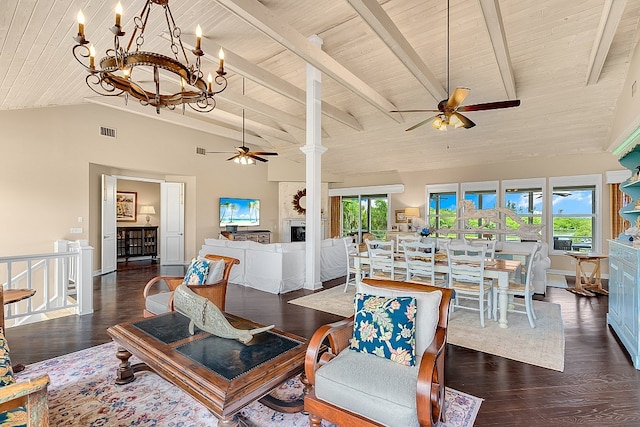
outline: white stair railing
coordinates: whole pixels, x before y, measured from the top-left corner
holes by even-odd
[[[54,247],[55,253],[46,254],[0,257],[0,281],[4,290],[15,289],[35,290],[34,296],[25,300],[5,305],[5,326],[9,327],[46,319],[56,311],[67,310],[80,315],[93,313],[92,256],[93,249],[84,241],[71,242],[67,241],[56,241]]]

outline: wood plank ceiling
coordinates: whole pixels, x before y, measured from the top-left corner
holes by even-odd
[[[519,108],[465,113],[477,124],[476,128],[438,132],[428,125],[406,133],[405,129],[428,117],[430,113],[390,113],[394,109],[434,108],[447,95],[446,30],[446,2],[433,0],[259,0],[171,0],[170,5],[175,21],[182,30],[185,47],[191,48],[197,23],[203,28],[204,69],[216,70],[218,49],[223,46],[230,87],[218,96],[218,107],[208,114],[161,111],[160,118],[237,140],[226,143],[201,142],[208,149],[233,148],[241,138],[241,111],[245,108],[247,144],[254,148],[275,149],[284,157],[302,163],[305,132],[305,71],[307,61],[323,71],[323,144],[329,149],[323,157],[323,170],[340,176],[386,171],[415,171],[512,161],[530,157],[603,152],[608,148],[614,111],[638,36],[640,0],[587,0],[566,2],[554,0],[450,0],[450,91],[461,85],[472,89],[463,105],[518,98],[523,102]],[[112,34],[107,30],[112,24],[115,0],[2,0],[0,7],[0,110],[92,103],[156,116],[154,109],[125,104],[122,99],[97,96],[84,84],[85,72],[70,53],[77,30],[76,13],[81,8],[87,18],[86,33],[99,55],[112,45]],[[165,23],[157,5],[146,32],[144,49],[169,54]],[[143,0],[124,0],[123,27],[131,31],[133,16],[142,9]],[[308,39],[316,34],[324,41],[321,49],[314,48]]]

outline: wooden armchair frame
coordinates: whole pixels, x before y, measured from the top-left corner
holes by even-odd
[[[233,266],[240,263],[239,259],[218,255],[208,254],[204,257],[209,260],[225,260],[225,267],[222,279],[214,284],[198,285],[189,285],[189,288],[197,294],[202,296],[213,302],[220,310],[224,311],[225,309],[227,284],[230,273]],[[173,292],[179,285],[183,283],[184,277],[156,276],[147,283],[143,291],[143,297],[146,299],[155,286],[160,286],[161,282],[165,282],[170,292]],[[144,318],[156,315],[145,308],[143,312]],[[173,298],[173,294],[169,300],[169,311],[174,311]]]
[[[386,280],[364,279],[363,282],[373,286],[400,291],[422,292],[441,291],[442,297],[439,308],[439,319],[434,338],[430,345],[424,352],[420,363],[416,393],[417,417],[421,426],[434,426],[443,418],[445,391],[445,369],[446,343],[449,308],[453,290],[426,285]],[[305,359],[305,374],[312,390],[304,397],[304,410],[308,412],[311,426],[320,426],[322,418],[339,426],[379,426],[381,425],[360,414],[353,413],[317,398],[314,390],[316,370],[328,362],[349,346],[349,340],[352,336],[354,316],[344,320],[322,326],[315,332],[310,341]]]
[[[42,375],[0,387],[0,413],[23,406],[24,406],[27,412],[27,426],[34,427],[49,426],[49,415],[47,395],[47,388],[50,382],[49,375]]]

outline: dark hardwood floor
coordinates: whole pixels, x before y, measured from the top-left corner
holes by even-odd
[[[606,323],[607,297],[600,296],[591,298],[578,296],[561,289],[550,288],[542,300],[561,304],[565,330],[565,372],[558,372],[521,363],[452,345],[448,346],[446,382],[448,386],[485,399],[476,421],[476,426],[560,426],[567,425],[640,426],[640,372],[634,369],[626,352]],[[118,272],[94,278],[94,313],[80,317],[70,316],[8,329],[6,333],[14,363],[31,363],[108,342],[107,327],[117,323],[142,317],[142,289],[150,278],[157,275],[183,275],[184,267],[165,268],[142,261],[124,264]],[[275,324],[279,328],[308,338],[322,324],[341,319],[337,316],[286,303],[291,299],[311,293],[305,289],[282,295],[274,295],[230,284],[227,299],[227,311],[265,324]],[[341,284],[340,279],[324,284],[329,287]]]

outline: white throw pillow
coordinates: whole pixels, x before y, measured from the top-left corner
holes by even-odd
[[[415,349],[417,358],[421,358],[426,348],[430,345],[433,340],[439,319],[439,307],[442,296],[442,291],[424,292],[413,292],[401,290],[393,290],[371,286],[363,282],[358,287],[357,292],[388,297],[399,297],[403,296],[410,297],[415,297],[417,309],[415,328],[415,335],[416,341]]]
[[[219,281],[223,278],[225,266],[225,260],[210,260],[200,256],[199,255],[198,260],[205,260],[209,262],[209,269],[207,278],[204,284],[211,284],[215,283]]]

